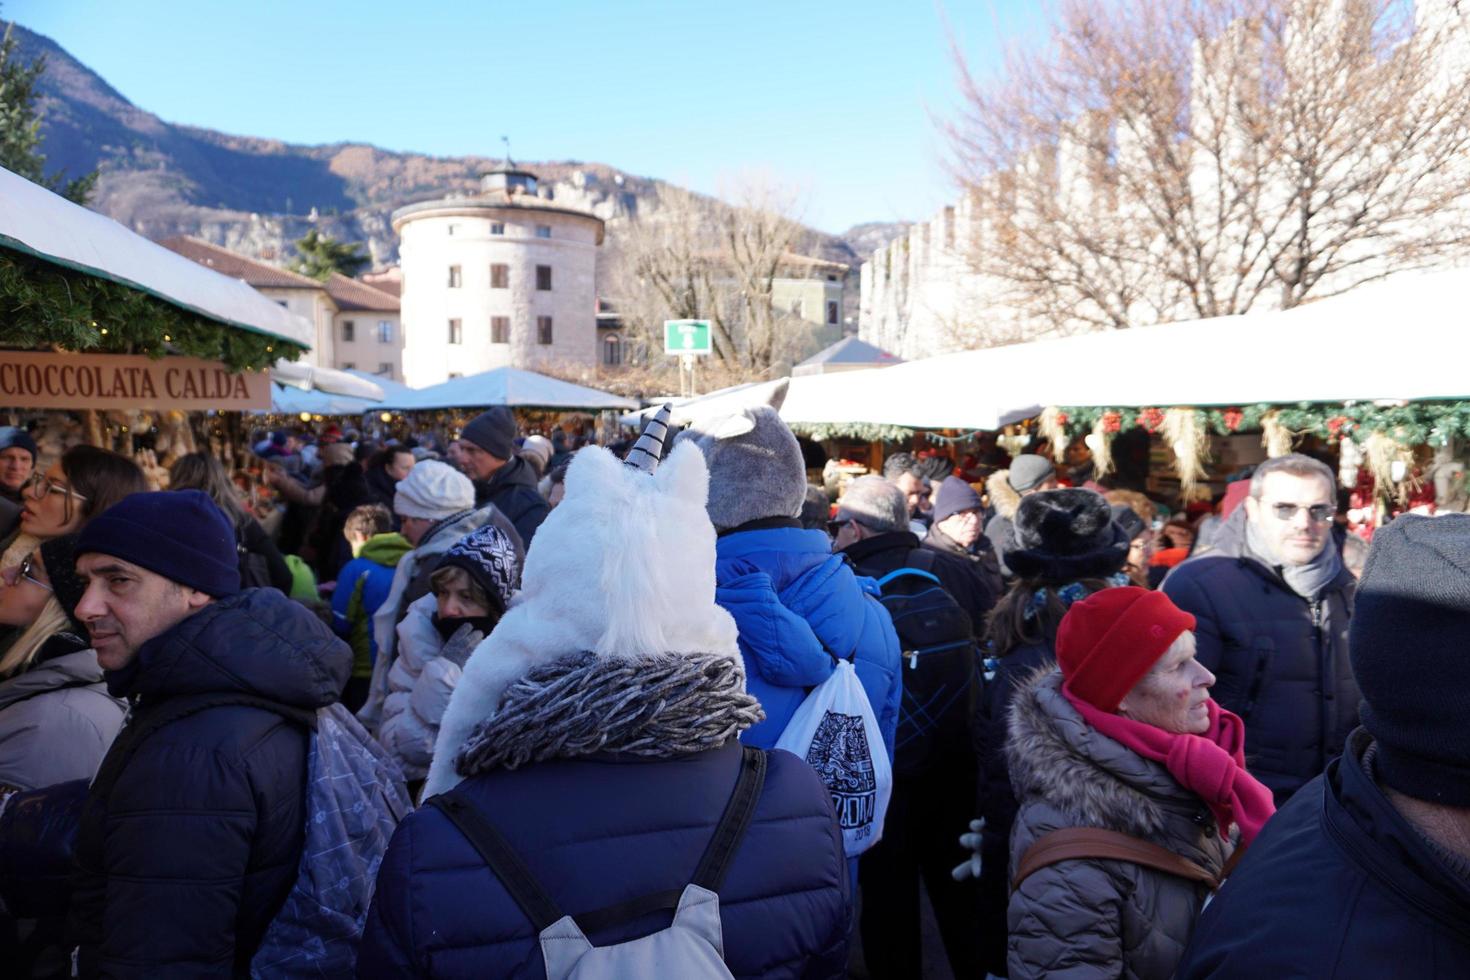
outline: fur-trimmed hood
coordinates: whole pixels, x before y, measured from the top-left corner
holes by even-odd
[[[1197,797],[1178,783],[1162,764],[1144,758],[1088,725],[1062,692],[1061,671],[1049,666],[1021,682],[1012,701],[1006,749],[1011,780],[1022,814],[1031,803],[1044,803],[1081,827],[1097,827],[1123,832],[1179,850],[1185,842],[1200,838],[1198,815],[1209,811]]]
[[[590,654],[611,660],[637,660],[653,655],[714,656],[741,663],[735,620],[715,603],[715,531],[705,510],[710,478],[698,446],[678,444],[653,474],[625,464],[603,448],[589,447],[577,453],[566,473],[564,500],[540,526],[526,560],[520,591],[492,633],[472,654],[444,714],[425,791],[427,796],[450,789],[461,779],[452,762],[475,728],[498,714],[508,688],[532,672],[570,656]]]
[[[1009,470],[998,470],[988,477],[985,484],[990,504],[997,514],[1008,519],[1013,518],[1020,504],[1021,496],[1009,483]]]

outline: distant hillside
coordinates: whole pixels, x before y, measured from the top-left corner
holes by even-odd
[[[306,146],[168,123],[135,105],[50,39],[17,25],[14,31],[25,59],[44,54],[48,67],[42,79],[44,148],[49,166],[76,175],[98,168],[102,172],[91,206],[153,239],[186,233],[262,259],[278,258],[313,225],[339,239],[366,243],[376,266],[395,263],[398,246],[388,220],[394,208],[451,191],[477,191],[479,175],[499,160],[480,157],[443,158],[385,151],[368,145],[348,143]],[[615,221],[651,205],[661,181],[625,173],[603,163],[520,161],[553,187],[557,199]],[[814,253],[856,267],[871,249],[855,250],[844,239],[812,231]]]

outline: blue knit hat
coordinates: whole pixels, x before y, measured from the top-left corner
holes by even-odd
[[[230,520],[205,492],[192,490],[134,493],[87,522],[77,543],[76,554],[101,553],[127,561],[182,585],[219,598],[241,591],[236,535]]]
[[[959,477],[949,476],[942,481],[933,509],[933,520],[936,524],[957,513],[969,510],[981,510],[984,504],[971,485]]]

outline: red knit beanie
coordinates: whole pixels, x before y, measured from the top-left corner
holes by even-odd
[[[1128,586],[1101,590],[1071,606],[1057,629],[1055,648],[1066,687],[1073,695],[1104,711],[1113,712],[1131,689],[1143,678],[1180,634],[1195,629],[1195,617],[1179,609],[1164,593]]]

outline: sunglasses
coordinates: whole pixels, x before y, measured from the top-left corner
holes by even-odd
[[[7,585],[13,585],[22,580],[41,588],[49,592],[54,591],[53,587],[35,577],[36,563],[33,556],[27,555],[20,564],[4,571],[3,575]]]
[[[831,521],[827,522],[827,530],[830,535],[835,537],[845,525],[852,523],[850,519],[849,520]]]
[[[1283,521],[1290,521],[1294,518],[1298,510],[1305,510],[1311,520],[1315,523],[1322,523],[1328,521],[1335,515],[1336,509],[1332,505],[1322,504],[1308,506],[1285,503],[1271,504],[1271,509],[1277,519]]]

